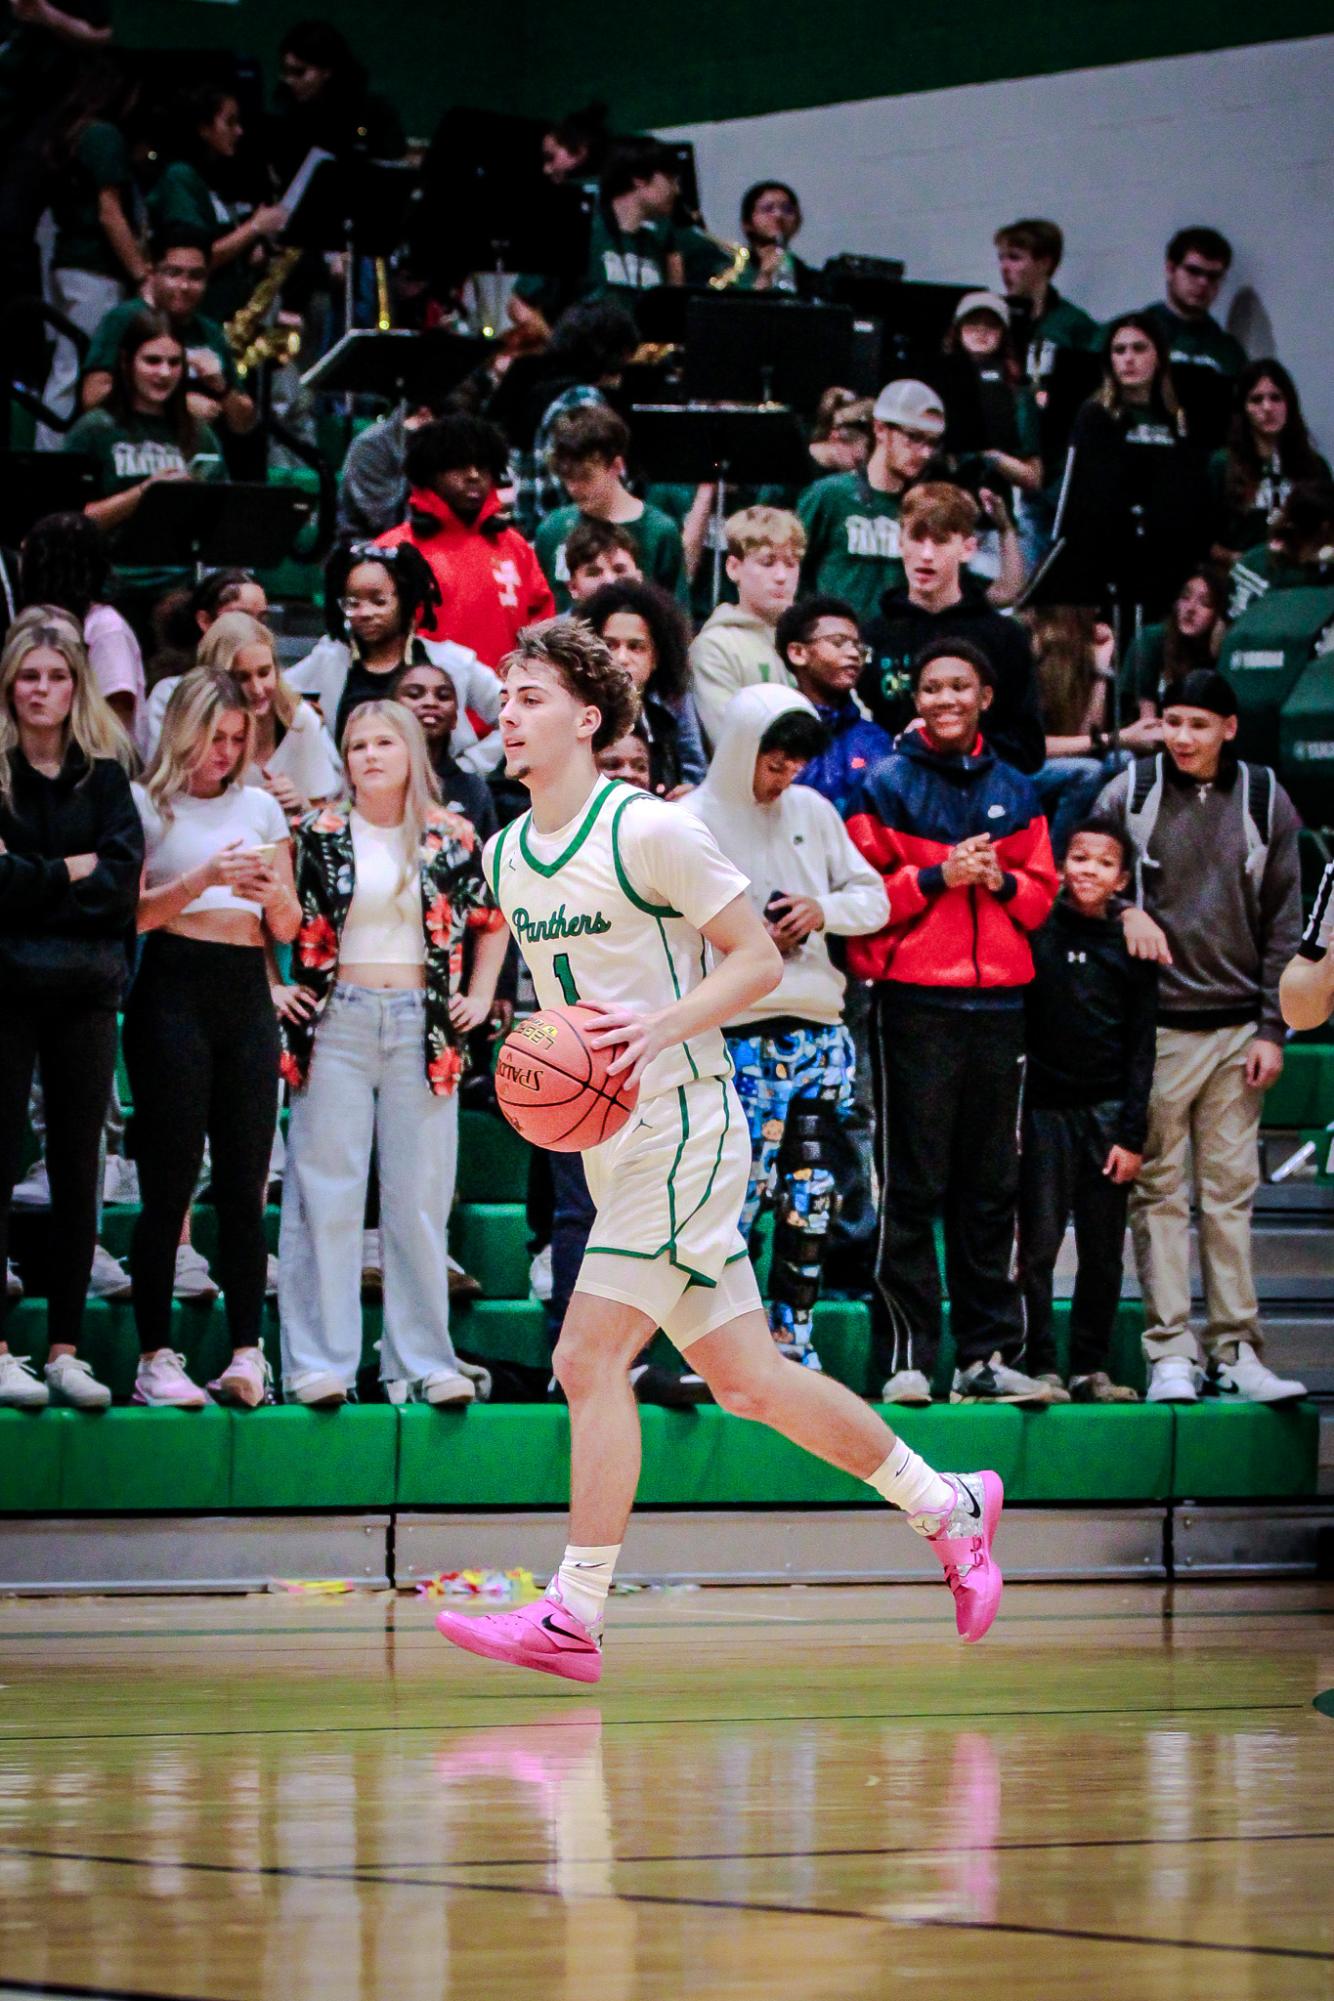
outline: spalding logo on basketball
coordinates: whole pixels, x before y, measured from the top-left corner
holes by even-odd
[[[498,1104],[507,1121],[530,1143],[554,1151],[582,1151],[601,1144],[622,1128],[637,1100],[637,1087],[628,1087],[621,1077],[608,1078],[608,1068],[620,1052],[619,1044],[595,1049],[586,1038],[599,1027],[601,1017],[594,1009],[578,1006],[546,1008],[515,1026],[502,1044],[496,1064],[495,1081]]]

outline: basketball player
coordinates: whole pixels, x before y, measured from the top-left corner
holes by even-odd
[[[600,1046],[620,1045],[610,1071],[639,1088],[636,1110],[612,1139],[582,1155],[597,1214],[553,1362],[570,1407],[571,1541],[545,1597],[518,1610],[475,1617],[444,1611],[436,1621],[443,1635],[465,1650],[588,1683],[600,1679],[603,1615],[640,1471],[641,1441],[629,1367],[658,1327],[664,1329],[726,1410],[764,1423],[878,1491],[933,1545],[955,1599],[957,1632],[971,1642],[985,1635],[998,1609],[1003,1580],[990,1552],[1004,1497],[996,1473],[937,1474],[846,1387],[782,1357],[774,1342],[738,1224],[751,1164],[747,1124],[733,1087],[721,1026],[779,984],[780,957],[746,895],[746,880],[724,856],[701,821],[650,794],[599,774],[595,754],[630,730],[637,696],[600,637],[567,616],[526,629],[506,661],[500,721],[508,775],[528,785],[532,808],[488,843],[483,865],[545,1007],[581,1003],[601,1010]]]

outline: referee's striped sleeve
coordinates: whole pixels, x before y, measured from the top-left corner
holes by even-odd
[[[1302,934],[1298,949],[1300,956],[1313,961],[1321,959],[1334,941],[1334,861],[1325,866],[1312,908]]]

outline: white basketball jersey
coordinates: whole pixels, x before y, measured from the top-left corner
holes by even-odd
[[[690,813],[619,781],[601,780],[570,823],[547,835],[537,833],[529,812],[494,836],[484,855],[487,878],[532,976],[542,1006],[602,1001],[656,1012],[697,986],[707,970],[707,948],[700,929],[747,888],[747,880],[722,854],[708,829]],[[663,1052],[645,1069],[641,1099],[702,1078],[730,1076],[731,1066],[722,1032],[715,1029]]]

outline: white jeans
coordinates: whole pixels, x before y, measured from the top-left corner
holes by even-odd
[[[313,1370],[354,1384],[362,1349],[361,1299],[362,1233],[372,1142],[378,1147],[384,1307],[381,1379],[418,1382],[433,1372],[458,1367],[448,1325],[447,1225],[455,1186],[458,1145],[458,1098],[432,1094],[425,1078],[423,994],[414,991],[372,990],[339,983],[317,1026],[307,1085],[293,1096],[281,1212],[278,1294],[284,1381]]]
[[[126,296],[124,285],[117,278],[74,268],[55,266],[50,273],[51,303],[91,338],[103,318]],[[47,405],[63,416],[75,413],[80,364],[74,344],[59,334],[43,396]],[[65,434],[39,424],[34,437],[37,450],[60,450]]]

